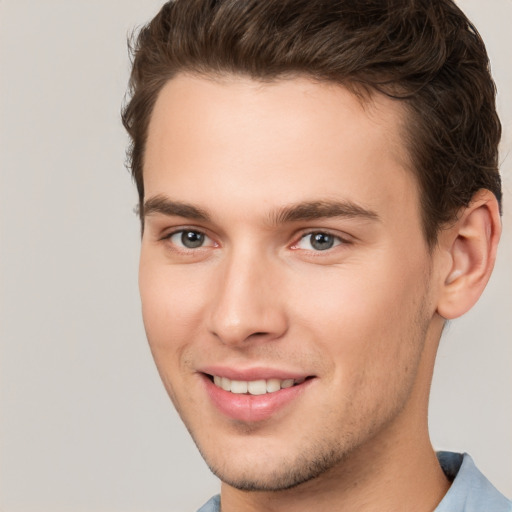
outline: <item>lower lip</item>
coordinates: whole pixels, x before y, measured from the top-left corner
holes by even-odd
[[[204,376],[204,381],[208,395],[213,403],[222,414],[232,419],[245,422],[256,422],[268,419],[296,399],[311,383],[314,379],[308,379],[300,384],[271,393],[267,393],[263,395],[237,394],[226,391],[214,384],[209,377]]]

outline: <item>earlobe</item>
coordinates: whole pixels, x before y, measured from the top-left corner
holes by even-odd
[[[450,263],[449,268],[440,276],[442,281],[441,290],[438,302],[437,311],[444,319],[454,319],[464,314],[475,304],[482,293],[491,275],[496,256],[497,247],[501,232],[501,223],[498,204],[494,194],[487,190],[480,190],[474,196],[469,206],[461,212],[455,224],[440,235],[442,239],[439,249],[448,253]]]

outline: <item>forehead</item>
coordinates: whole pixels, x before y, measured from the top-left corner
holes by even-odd
[[[416,184],[409,169],[401,133],[405,115],[402,104],[379,94],[363,100],[340,85],[315,81],[301,77],[265,82],[230,76],[213,79],[182,74],[168,82],[157,99],[149,126],[144,168],[145,198],[160,194],[190,198],[192,191],[197,201],[211,201],[213,195],[234,204],[237,197],[244,196],[241,200],[245,205],[284,202],[286,197],[296,201],[326,199],[334,195],[342,199],[381,203],[395,201],[404,194],[415,197]]]

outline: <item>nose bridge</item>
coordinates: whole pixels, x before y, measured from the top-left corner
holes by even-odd
[[[247,246],[234,249],[225,257],[222,270],[219,274],[211,310],[210,329],[223,343],[234,345],[243,343],[252,338],[260,338],[273,339],[282,335],[287,329],[285,312],[279,300],[274,277],[276,273],[275,262],[263,251],[252,250]]]

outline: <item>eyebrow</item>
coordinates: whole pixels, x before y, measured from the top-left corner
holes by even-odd
[[[337,217],[348,218],[362,218],[368,220],[379,220],[378,214],[370,209],[365,208],[350,201],[318,201],[304,202],[283,207],[271,214],[270,219],[273,224],[280,224],[301,221],[307,221],[325,218],[333,218]]]
[[[144,203],[141,217],[144,218],[149,215],[157,213],[169,216],[178,216],[194,220],[209,221],[210,217],[204,210],[190,204],[173,200],[163,196],[159,195],[149,199]]]
[[[272,225],[277,225],[295,222],[337,217],[352,218],[360,218],[368,220],[380,220],[377,213],[350,201],[336,201],[327,200],[323,201],[307,201],[282,207],[270,213],[269,220]],[[162,214],[168,216],[178,216],[193,220],[210,221],[211,217],[205,210],[184,202],[172,200],[166,196],[158,195],[147,200],[143,207],[142,218],[152,214]]]

